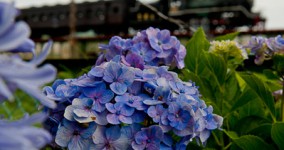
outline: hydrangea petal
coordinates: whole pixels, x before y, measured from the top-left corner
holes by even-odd
[[[90,111],[89,110],[81,109],[74,109],[73,111],[76,116],[81,117],[89,117],[90,115]]]
[[[110,86],[111,90],[115,93],[119,95],[120,95],[124,94],[127,90],[127,86],[125,84],[117,82],[113,82]]]
[[[71,105],[67,107],[66,108],[64,112],[64,116],[67,120],[72,121],[74,121],[74,110],[77,108],[73,108],[75,107]]]
[[[133,122],[131,117],[128,117],[120,115],[119,117],[118,117],[121,122],[128,124],[132,124]]]
[[[98,101],[94,101],[92,108],[92,110],[96,111],[97,112],[103,112],[105,109],[106,108],[105,105],[102,104]]]
[[[85,139],[79,136],[74,136],[71,140],[68,145],[68,150],[84,150],[89,148],[90,143],[90,139]]]
[[[100,113],[96,112],[93,112],[93,113],[96,118],[95,117],[95,122],[100,125],[107,125],[108,124],[107,117],[107,111],[104,111]]]
[[[105,90],[102,95],[102,99],[101,97],[100,101],[102,104],[108,103],[111,99],[112,100],[114,96],[114,93],[113,92],[109,90]]]
[[[108,114],[107,117],[107,121],[112,124],[120,124],[120,122],[118,116],[114,114]]]
[[[113,126],[108,128],[107,128],[105,132],[105,136],[107,140],[115,141],[116,140],[120,138],[121,134],[120,127],[118,126]]]
[[[138,144],[133,141],[131,145],[134,150],[142,150],[143,149],[144,150],[146,148],[146,144]]]
[[[119,139],[112,142],[112,147],[115,149],[120,150],[124,150],[128,149],[129,145],[129,141],[128,138],[124,137],[120,137]]]
[[[88,72],[89,77],[90,76],[99,77],[103,77],[104,73],[104,69],[105,70],[103,67],[97,66],[93,68],[92,67],[91,71]]]
[[[62,126],[60,127],[59,128],[56,134],[55,140],[56,144],[57,144],[63,147],[67,147],[69,142],[71,139],[73,135],[73,131],[66,128],[67,127]]]
[[[97,128],[93,134],[92,137],[94,144],[105,144],[105,132],[106,128],[103,126],[97,126]]]

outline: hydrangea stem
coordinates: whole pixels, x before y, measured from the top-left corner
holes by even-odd
[[[282,88],[281,101],[281,121],[284,121],[284,80],[282,77]]]

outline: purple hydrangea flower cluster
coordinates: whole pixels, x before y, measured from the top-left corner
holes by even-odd
[[[203,144],[205,144],[212,130],[220,128],[223,122],[223,118],[213,113],[213,106],[207,106],[200,96],[197,86],[191,82],[184,82],[180,80],[175,72],[169,71],[168,62],[183,64],[182,60],[177,59],[179,48],[184,47],[179,44],[176,38],[170,36],[167,30],[162,30],[151,28],[141,32],[131,40],[127,39],[126,40],[116,36],[112,38],[109,45],[103,45],[107,52],[102,54],[96,65],[86,74],[74,79],[68,79],[58,80],[51,86],[44,87],[44,92],[47,97],[58,102],[58,107],[54,110],[50,110],[50,117],[46,125],[54,135],[56,144],[62,147],[67,147],[71,150],[84,149],[104,149],[108,150],[115,149],[132,149],[137,150],[146,149],[150,150],[169,149],[186,149],[186,145],[194,139]],[[178,139],[173,139],[172,136],[178,136]],[[159,63],[154,62],[159,58]]]
[[[186,53],[186,49],[175,36],[171,36],[169,30],[161,30],[157,28],[151,27],[147,29],[137,33],[132,39],[124,39],[118,36],[112,37],[107,45],[100,45],[100,49],[102,49],[104,54],[98,59],[97,64],[99,64],[105,61],[109,61],[113,59],[116,55],[120,55],[122,58],[122,62],[127,66],[129,66],[142,69],[147,66],[160,66],[161,64],[169,66],[177,67],[180,69],[184,67],[184,60]]]
[[[265,38],[260,36],[253,36],[250,40],[248,44],[247,46],[246,44],[246,48],[248,48],[252,51],[250,52],[255,55],[255,64],[260,65],[265,61],[263,60],[271,59],[272,56],[276,53],[284,54],[284,38],[279,35],[278,36],[269,38]]]

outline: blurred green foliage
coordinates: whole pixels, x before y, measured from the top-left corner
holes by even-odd
[[[279,76],[270,68],[263,69],[256,66],[252,69],[241,64],[242,69],[238,70],[231,67],[227,58],[217,54],[209,52],[210,44],[201,28],[200,27],[186,45],[187,53],[185,60],[186,68],[180,73],[180,77],[186,81],[190,80],[196,83],[199,88],[202,97],[208,105],[212,105],[214,109],[214,113],[224,116],[223,131],[213,131],[207,143],[206,149],[242,149],[246,150],[263,149],[282,149],[284,142],[284,134],[282,130],[284,126],[280,116],[281,109],[279,106],[279,102],[274,99],[272,95],[273,91],[281,89],[281,85],[279,83]],[[233,40],[238,34],[234,33],[215,38],[218,40]],[[196,147],[197,145],[190,144],[189,149]]]

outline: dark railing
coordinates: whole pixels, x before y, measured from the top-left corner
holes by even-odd
[[[70,50],[70,46],[68,42],[69,38],[68,36],[64,37],[54,37],[50,39],[54,41],[54,45],[48,58],[51,59],[57,60],[70,59],[92,59],[96,58],[100,51],[98,48],[99,43],[100,44],[107,43],[109,40],[113,35],[99,35],[101,36],[89,37],[76,37],[75,40],[76,44],[72,51]],[[264,30],[262,31],[250,31],[240,32],[240,33],[237,40],[241,43],[245,44],[246,41],[247,43],[247,39],[254,35],[261,35],[265,36],[270,37],[278,35],[284,35],[284,30]],[[194,32],[185,32],[183,33],[173,33],[171,34],[176,36],[181,40],[184,45],[188,39],[189,40],[193,33]],[[233,32],[231,31],[225,31],[221,33],[219,32],[211,32],[207,33],[209,40],[213,40],[216,36],[222,35]],[[37,50],[40,50],[45,42],[48,40],[46,39],[32,39],[36,42],[37,46]],[[129,35],[121,35],[122,38],[130,38],[133,36]]]

